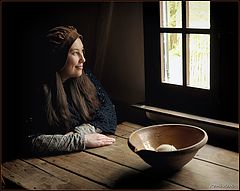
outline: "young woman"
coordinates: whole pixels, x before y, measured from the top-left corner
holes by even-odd
[[[81,36],[73,26],[59,26],[48,31],[47,38],[49,54],[46,71],[49,77],[42,84],[38,93],[39,99],[33,100],[33,114],[30,131],[27,139],[33,153],[38,154],[50,154],[64,152],[80,151],[87,148],[104,146],[113,144],[115,139],[104,135],[104,133],[110,134],[115,132],[117,123],[115,109],[107,94],[99,82],[89,70],[85,69],[84,47]]]

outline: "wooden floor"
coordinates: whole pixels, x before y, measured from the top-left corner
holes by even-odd
[[[69,189],[73,190],[86,189],[110,189],[114,188],[121,189],[125,188],[132,189],[140,188],[145,189],[157,188],[158,189],[192,189],[239,190],[239,154],[231,151],[209,145],[205,145],[196,155],[192,160],[179,171],[173,174],[166,175],[162,175],[157,171],[153,169],[127,147],[127,139],[131,133],[137,129],[141,128],[141,126],[127,122],[119,124],[115,135],[116,141],[113,145],[104,147],[91,149],[81,152],[63,155],[28,159],[19,159],[2,163],[2,175],[4,180],[10,181],[26,189]]]

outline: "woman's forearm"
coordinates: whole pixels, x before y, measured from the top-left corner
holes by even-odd
[[[86,123],[76,127],[75,128],[73,132],[68,132],[68,133],[64,135],[58,134],[51,135],[43,134],[36,136],[32,136],[31,141],[30,139],[32,149],[34,153],[39,154],[45,154],[61,152],[68,152],[84,150],[85,148],[85,135],[88,134],[97,133],[95,132],[100,133],[99,129],[96,130],[95,127],[89,124]]]
[[[77,133],[71,133],[73,134],[59,135],[61,134],[49,135],[40,135],[36,137],[31,140],[32,144],[32,148],[34,153],[41,154],[45,154],[61,152],[69,152],[83,150],[85,149],[84,137]]]

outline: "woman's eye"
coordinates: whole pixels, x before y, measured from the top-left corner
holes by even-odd
[[[84,54],[83,50],[82,52],[78,51],[74,51],[73,53],[72,51],[72,55],[77,56],[84,55]]]

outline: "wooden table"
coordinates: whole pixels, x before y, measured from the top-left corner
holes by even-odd
[[[163,176],[157,171],[153,169],[127,147],[127,139],[131,133],[142,126],[127,122],[119,124],[115,135],[116,141],[113,145],[99,148],[89,149],[85,151],[63,155],[28,159],[17,159],[12,161],[8,161],[2,164],[2,175],[5,180],[9,180],[26,189],[79,189],[110,189],[114,188],[121,189],[125,188],[132,189],[140,188],[145,189],[157,188],[158,189],[203,189],[230,190],[239,189],[239,154],[231,151],[209,145],[205,145],[196,155],[192,160],[179,171],[171,175]]]

